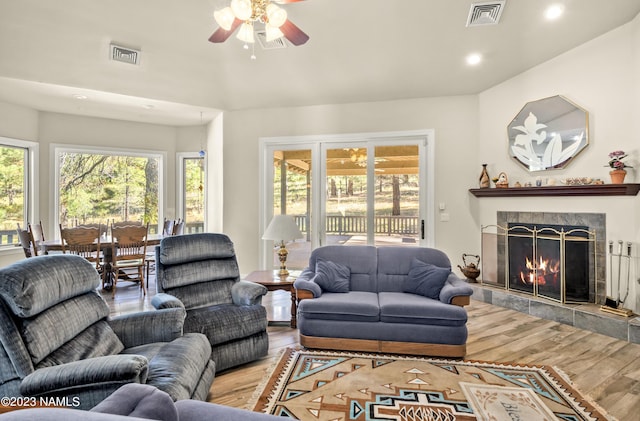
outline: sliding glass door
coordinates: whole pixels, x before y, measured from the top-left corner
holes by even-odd
[[[342,139],[320,138],[304,142],[293,139],[266,140],[263,146],[263,176],[261,230],[265,229],[274,214],[287,214],[294,218],[304,237],[288,244],[287,268],[300,269],[306,267],[311,250],[319,246],[334,244],[352,245],[357,244],[414,246],[431,244],[432,192],[428,187],[428,134],[407,136]],[[269,244],[264,244],[261,255],[261,266],[267,268],[277,267],[279,263]]]

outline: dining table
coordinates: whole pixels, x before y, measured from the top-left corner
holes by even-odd
[[[112,259],[112,249],[111,251],[112,240],[111,236],[102,236],[100,239],[100,249],[102,253],[105,266],[107,266],[107,270],[111,263]],[[46,255],[50,252],[64,252],[64,249],[61,238],[56,238],[58,239],[46,240],[39,243],[42,254]],[[162,234],[148,234],[147,239],[147,247],[156,247],[166,235]],[[105,281],[105,290],[109,290],[112,288],[113,282],[112,278],[110,275]],[[98,243],[96,240],[96,246]]]

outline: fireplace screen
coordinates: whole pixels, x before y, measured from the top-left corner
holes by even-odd
[[[589,294],[590,268],[590,247],[593,247],[588,227],[548,225],[542,227],[531,224],[514,223],[508,225],[507,244],[508,263],[507,272],[508,284],[506,288],[562,302],[588,302],[590,298]]]

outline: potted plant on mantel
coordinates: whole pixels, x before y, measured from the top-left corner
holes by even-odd
[[[611,181],[614,184],[620,184],[624,183],[624,179],[626,175],[626,170],[623,168],[633,168],[625,164],[623,160],[627,155],[624,151],[618,150],[609,153],[609,159],[608,166],[613,169],[610,171]]]

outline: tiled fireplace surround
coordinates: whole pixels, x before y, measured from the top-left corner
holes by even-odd
[[[536,212],[497,211],[497,225],[505,227],[510,223],[524,223],[537,224],[587,226],[590,231],[595,231],[596,237],[596,251],[595,256],[597,269],[596,279],[592,281],[593,291],[595,295],[595,303],[575,304],[564,304],[484,283],[469,284],[474,290],[473,298],[478,300],[546,319],[555,321],[634,343],[640,344],[640,317],[625,317],[613,315],[600,310],[600,306],[604,301],[606,294],[606,278],[607,262],[606,239],[606,214],[588,213],[560,213]],[[503,270],[500,276],[504,276]]]

